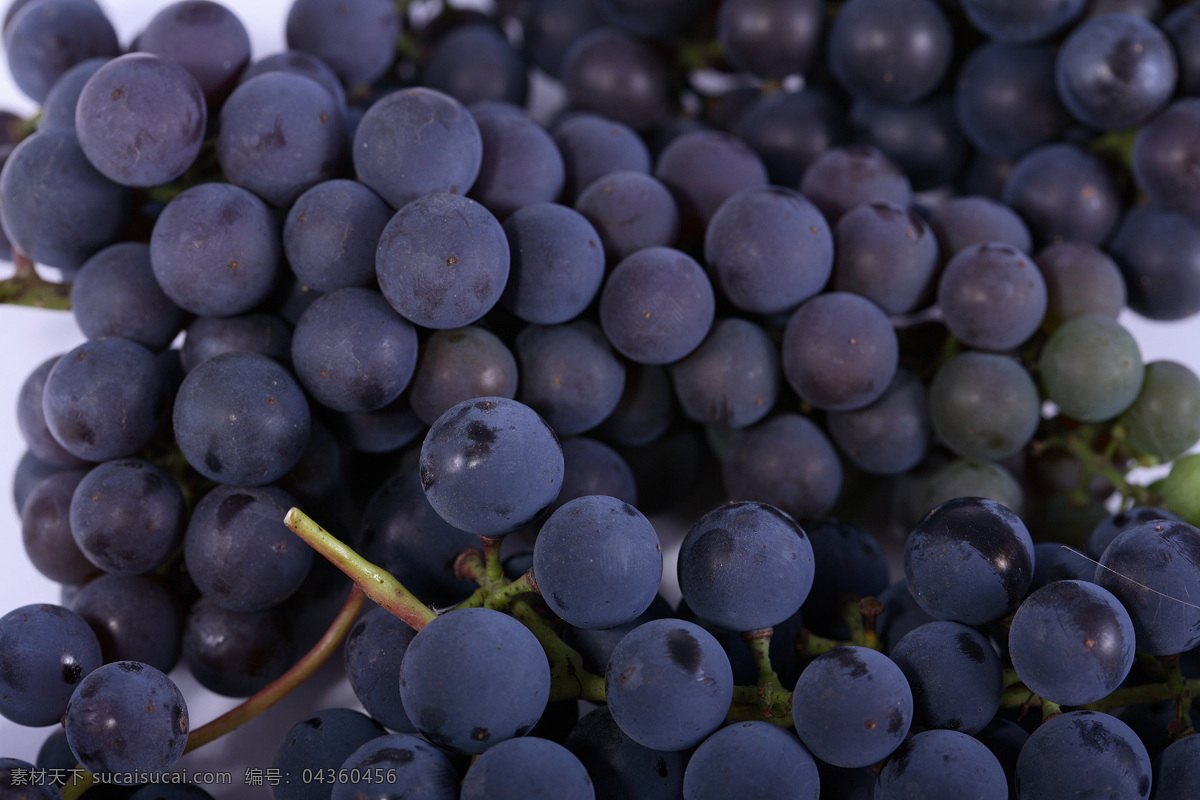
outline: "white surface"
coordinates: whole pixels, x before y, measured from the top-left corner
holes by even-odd
[[[83,341],[69,314],[0,305],[0,534],[7,547],[7,556],[0,560],[0,613],[33,602],[59,602],[58,586],[39,575],[26,560],[20,542],[20,525],[11,500],[12,472],[24,449],[15,421],[16,395],[25,377],[42,361]],[[305,694],[292,698],[227,739],[214,743],[185,758],[179,769],[232,771],[233,783],[228,787],[208,787],[216,797],[259,798],[272,796],[266,788],[251,789],[242,783],[246,767],[267,768],[274,750],[289,727],[314,709],[336,706],[358,707],[348,687],[340,678],[340,665],[324,671]],[[1124,321],[1139,339],[1145,361],[1170,358],[1187,363],[1200,372],[1200,320],[1171,324],[1154,324],[1126,314]],[[286,0],[227,0],[251,33],[254,59],[283,49],[283,27],[287,4]],[[101,0],[125,45],[163,3],[152,0]],[[53,729],[26,729],[0,718],[0,755],[33,761],[40,744]],[[188,699],[194,728],[237,703],[200,690],[181,668],[173,673]],[[5,67],[0,67],[0,105],[28,115],[36,110],[34,104],[18,94]],[[0,277],[7,277],[11,268],[0,263]]]

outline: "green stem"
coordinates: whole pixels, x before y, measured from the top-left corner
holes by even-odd
[[[413,595],[397,579],[384,569],[368,561],[324,529],[300,509],[293,507],[288,511],[283,523],[321,555],[347,574],[368,597],[418,631],[438,615]]]
[[[773,631],[771,627],[744,633],[742,637],[752,653],[757,669],[757,686],[735,686],[729,718],[734,721],[757,720],[769,721],[786,727],[792,725],[792,694],[785,690],[770,660],[769,650]]]
[[[535,635],[545,651],[550,665],[552,682],[549,701],[580,699],[600,703],[605,701],[605,682],[603,677],[589,672],[584,668],[582,656],[572,648],[565,644],[547,622],[526,599],[516,599],[510,604],[509,611]]]
[[[500,558],[500,550],[503,539],[479,536],[484,558],[484,571],[483,580],[494,586],[507,583]]]
[[[1165,673],[1168,686],[1173,690],[1173,700],[1176,718],[1172,725],[1172,739],[1197,733],[1191,718],[1191,709],[1194,694],[1192,690],[1193,685],[1200,684],[1200,680],[1189,682],[1183,678],[1179,656],[1161,657],[1160,662]]]
[[[78,800],[94,783],[94,778],[91,773],[82,768],[82,765],[78,765],[70,771],[72,776],[70,781],[63,785],[60,789],[62,800]]]
[[[1111,483],[1124,498],[1133,498],[1136,504],[1144,504],[1148,493],[1145,487],[1129,483],[1122,471],[1118,469],[1111,460],[1101,453],[1097,453],[1088,442],[1075,435],[1068,435],[1066,442],[1067,449],[1082,465],[1081,483],[1086,484],[1093,476],[1099,476]]]
[[[492,590],[483,603],[484,607],[501,611],[508,609],[514,599],[521,595],[530,593],[538,594],[538,588],[530,570],[515,581],[508,583],[501,587]]]
[[[14,275],[10,278],[0,281],[0,304],[22,305],[26,306],[59,310],[70,310],[71,285],[64,283],[55,283],[44,280],[37,273],[33,263],[30,259],[14,247],[13,251]]]
[[[1022,681],[1014,668],[1008,667],[1003,670],[1003,687],[1006,689],[1022,685]]]
[[[1045,721],[1051,718],[1062,714],[1063,712],[1060,705],[1047,700],[1043,698],[1041,702],[1043,719]]]

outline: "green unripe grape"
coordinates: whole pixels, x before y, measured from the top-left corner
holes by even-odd
[[[1162,481],[1161,486],[1166,508],[1194,526],[1200,524],[1200,454],[1194,454],[1176,460],[1168,476]]]
[[[1046,395],[1069,418],[1083,422],[1097,422],[1113,418],[1129,407],[1136,399],[1141,388],[1145,371],[1138,346],[1132,335],[1113,318],[1101,315],[1088,315],[1068,320],[1046,341],[1038,366]]]
[[[1020,516],[1024,510],[1024,493],[1018,481],[1002,466],[992,461],[957,459],[944,465],[926,479],[923,495],[925,512],[951,499],[962,497],[981,497],[999,502]]]
[[[941,366],[932,381],[929,393],[930,420],[939,439],[957,454],[969,459],[1003,459],[1018,453],[1032,439],[1040,420],[1040,401],[1034,380],[1019,362],[1008,356],[970,351],[954,356]]]
[[[1130,445],[1136,453],[1157,458],[1162,461],[1170,461],[1180,456],[1200,440],[1200,378],[1186,366],[1173,361],[1158,361],[1146,365],[1144,383],[1140,393],[1131,407],[1122,415],[1121,422],[1128,429]]]

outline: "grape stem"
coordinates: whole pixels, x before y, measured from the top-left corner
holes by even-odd
[[[288,511],[283,523],[317,552],[343,571],[369,598],[418,631],[438,616],[436,612],[424,604],[386,570],[368,561],[319,525],[300,509],[293,507]]]
[[[751,651],[757,668],[757,686],[735,686],[733,702],[727,718],[733,721],[764,720],[788,728],[792,723],[792,696],[784,688],[770,661],[769,651],[773,630],[769,627],[741,634]]]
[[[59,310],[67,310],[71,308],[70,299],[71,285],[64,283],[55,283],[47,281],[39,276],[32,260],[14,246],[12,250],[12,257],[15,270],[13,277],[0,281],[0,304],[20,305]]]
[[[580,699],[600,703],[605,702],[605,682],[603,677],[589,672],[584,668],[582,656],[561,639],[549,624],[527,599],[519,598],[510,603],[509,612],[526,626],[536,637],[546,653],[551,668],[551,682],[550,701]]]
[[[357,617],[365,601],[365,595],[359,587],[353,586],[341,609],[319,641],[285,673],[239,705],[222,715],[190,732],[184,752],[189,752],[231,732],[270,708],[307,680],[337,649]],[[72,780],[61,788],[62,800],[76,800],[94,784],[94,777],[79,764],[72,772]]]

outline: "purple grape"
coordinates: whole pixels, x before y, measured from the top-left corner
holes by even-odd
[[[35,727],[55,724],[62,718],[72,694],[82,679],[102,664],[101,648],[96,636],[85,621],[67,608],[48,604],[34,604],[17,608],[0,618],[0,715],[18,724]]]

